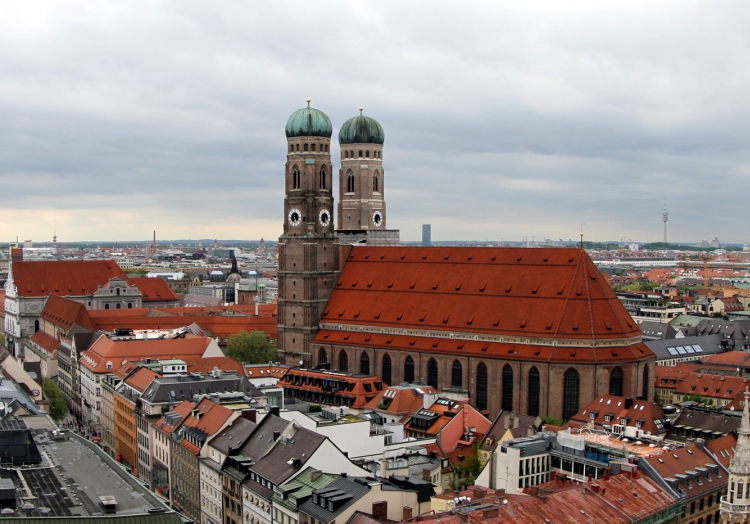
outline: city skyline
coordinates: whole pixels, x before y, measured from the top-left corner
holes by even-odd
[[[429,10],[396,3],[354,3],[334,8],[299,3],[255,6],[229,2],[208,9],[202,4],[97,6],[11,5],[1,23],[0,56],[6,65],[0,97],[1,165],[0,240],[49,241],[56,230],[59,241],[123,241],[148,237],[155,228],[166,238],[277,238],[283,226],[284,121],[309,98],[332,119],[334,132],[361,107],[385,128],[384,167],[388,176],[390,226],[400,229],[404,241],[419,241],[423,222],[433,224],[433,239],[575,239],[583,220],[587,239],[631,239],[655,243],[663,238],[663,197],[669,199],[669,241],[693,243],[718,236],[723,243],[744,243],[745,208],[724,195],[747,190],[748,151],[745,126],[748,50],[742,41],[750,9],[692,3],[636,4],[614,8],[592,3],[534,6],[436,3]],[[338,142],[332,141],[332,157],[338,171]],[[322,38],[309,38],[311,24]]]

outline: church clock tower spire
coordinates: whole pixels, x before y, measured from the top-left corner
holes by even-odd
[[[747,389],[744,393],[744,400],[743,413],[740,427],[738,431],[735,453],[729,464],[728,493],[721,499],[721,520],[722,524],[739,523],[750,523],[750,417],[748,403],[749,393]]]
[[[318,324],[338,274],[338,240],[333,226],[332,165],[330,159],[331,120],[322,111],[311,108],[309,98],[307,108],[299,109],[289,117],[286,127],[287,147],[287,159],[285,170],[284,227],[279,241],[278,356],[280,362],[290,365],[311,366],[310,346],[318,329]]]

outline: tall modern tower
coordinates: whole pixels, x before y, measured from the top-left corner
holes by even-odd
[[[664,226],[664,239],[663,241],[666,245],[667,241],[667,229],[668,213],[666,203],[666,196],[664,199],[664,209],[662,214]]]
[[[286,125],[287,159],[285,171],[284,227],[279,242],[278,303],[278,323],[277,332],[279,361],[286,364],[310,366],[310,346],[318,330],[318,322],[322,315],[338,274],[339,246],[333,223],[334,200],[332,193],[332,166],[330,157],[331,121],[323,112],[310,107],[308,98],[308,106],[297,111],[290,116]]]

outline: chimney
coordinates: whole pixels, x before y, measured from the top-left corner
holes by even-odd
[[[242,411],[242,417],[254,423],[258,422],[257,421],[257,413],[255,409],[248,409]]]
[[[530,489],[530,495],[533,497],[537,497],[539,494],[539,490],[538,486],[532,486],[528,489]]]
[[[280,414],[280,408],[277,406],[273,406],[272,408],[271,406],[269,413],[272,415],[279,416]]]
[[[503,415],[503,429],[506,430],[510,428],[510,419],[511,413],[509,412],[504,412]]]
[[[589,486],[591,487],[590,488],[593,493],[597,493],[597,495],[600,491],[600,488],[598,484],[593,484]]]
[[[530,437],[534,436],[536,433],[536,429],[533,425],[529,425],[527,429],[527,436]]]
[[[387,462],[384,456],[380,461],[380,477],[383,478],[387,478]]]
[[[431,472],[429,469],[425,468],[423,468],[422,471],[422,479],[427,481],[431,481]]]
[[[482,499],[486,496],[486,492],[483,488],[476,486],[475,486],[473,490],[473,494],[472,496],[473,500],[478,501]]]
[[[624,405],[625,409],[629,409],[632,406],[633,400],[632,398],[625,398],[625,403]]]
[[[273,439],[274,441],[279,439],[281,435],[281,432],[277,431],[274,431],[273,434]]]
[[[408,506],[404,506],[403,509],[402,517],[402,521],[404,521],[412,518],[413,512],[412,508]]]
[[[483,512],[483,520],[488,520],[493,518],[497,518],[499,515],[499,510],[497,506],[494,507],[485,509]]]
[[[322,475],[321,471],[317,470],[315,470],[311,472],[310,480],[313,481],[317,480]]]
[[[379,522],[386,523],[388,519],[387,518],[387,501],[372,502],[372,518]]]
[[[23,259],[23,250],[19,248],[12,248],[11,251],[11,261],[13,262],[22,261]]]
[[[515,414],[513,416],[513,429],[518,428],[520,422],[520,418],[519,415]]]

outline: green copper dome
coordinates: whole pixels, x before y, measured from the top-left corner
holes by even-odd
[[[341,128],[339,134],[339,143],[344,144],[365,143],[380,144],[384,144],[384,132],[382,127],[375,119],[362,115],[362,108],[360,108],[360,115],[352,118],[346,121]]]
[[[288,119],[285,130],[287,138],[310,136],[332,137],[332,125],[328,116],[321,111],[310,107],[310,99],[307,99],[308,106],[294,112]]]

